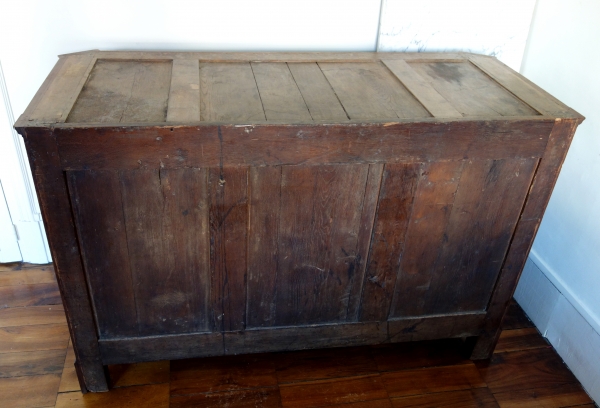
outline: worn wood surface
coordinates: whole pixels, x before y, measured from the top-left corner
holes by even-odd
[[[26,139],[51,243],[77,361],[75,368],[83,385],[95,392],[106,388],[103,365],[179,358],[424,340],[468,336],[473,358],[489,358],[500,334],[500,324],[574,132],[582,117],[493,59],[466,54],[146,53],[93,52],[63,56],[17,126]],[[0,274],[0,293],[10,307],[57,304],[59,293],[46,287],[54,283],[32,273],[33,284],[5,286]],[[504,341],[505,350],[524,346],[525,336]]]

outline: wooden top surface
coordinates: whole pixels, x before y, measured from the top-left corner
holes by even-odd
[[[494,58],[466,53],[244,53],[87,51],[62,56],[26,110],[17,122],[16,127],[156,126],[216,124],[283,124],[346,123],[424,121],[573,118],[581,120],[582,116]]]

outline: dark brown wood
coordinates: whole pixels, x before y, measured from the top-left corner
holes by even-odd
[[[106,389],[103,364],[359,345],[457,337],[474,347],[472,358],[489,358],[499,337],[501,322],[574,132],[582,117],[494,60],[468,54],[324,53],[259,53],[107,52],[95,51],[63,56],[16,126],[26,140],[56,264],[58,278],[72,335],[83,391]],[[36,305],[44,295],[45,277],[31,285],[4,285],[13,278],[0,275],[0,291],[12,305]],[[504,350],[527,347],[527,334],[503,341]],[[362,407],[372,398],[347,401]],[[57,303],[56,289],[44,303]],[[193,400],[213,405],[220,398]],[[391,401],[374,394],[372,401]],[[223,402],[240,397],[223,395]],[[456,397],[472,403],[467,394]]]

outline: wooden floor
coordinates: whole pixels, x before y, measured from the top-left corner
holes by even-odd
[[[51,265],[42,266],[7,264],[0,266],[0,407],[20,407],[206,407],[415,407],[595,407],[592,402],[557,354],[540,335],[518,306],[514,303],[495,354],[489,363],[474,363],[461,356],[460,341],[451,340],[350,348],[145,363],[109,367],[114,388],[108,393],[81,395],[73,367],[74,358],[59,293]]]

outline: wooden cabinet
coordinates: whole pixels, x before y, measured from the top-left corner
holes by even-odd
[[[76,354],[81,385],[94,392],[108,389],[103,365],[152,360],[461,337],[473,344],[473,359],[489,358],[499,335],[501,323],[575,129],[584,118],[493,58],[470,54],[326,53],[189,53],[92,51],[63,56],[15,127],[25,138]]]

